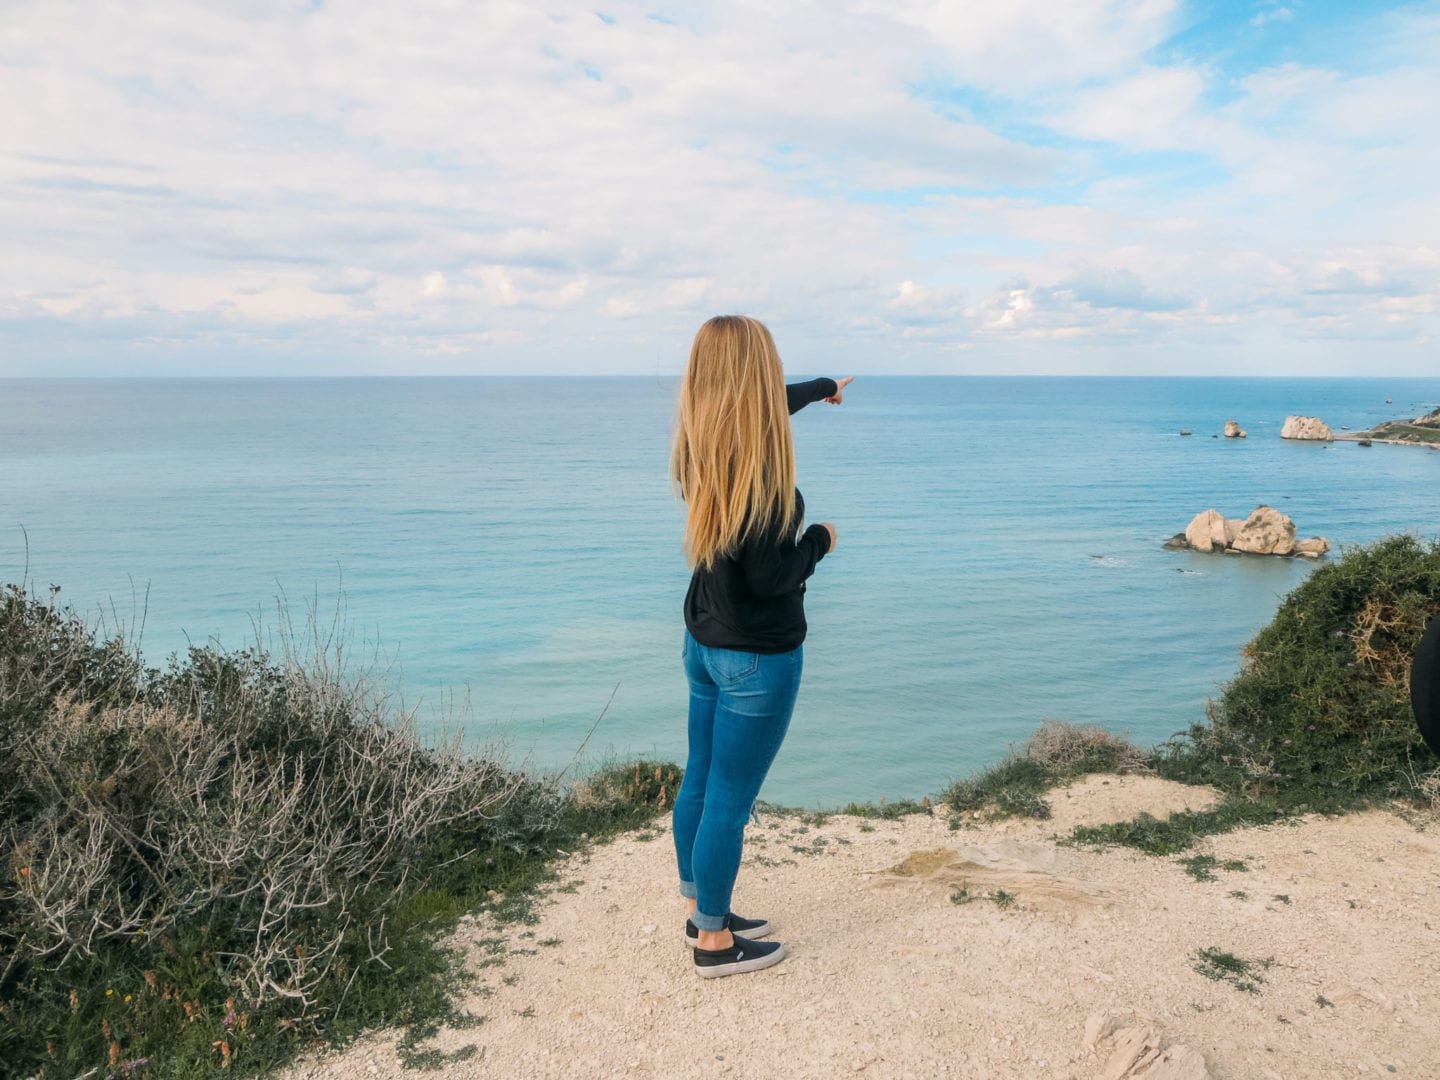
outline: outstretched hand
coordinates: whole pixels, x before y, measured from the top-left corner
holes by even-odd
[[[842,404],[843,398],[843,391],[853,380],[855,376],[846,376],[836,380],[837,390],[835,394],[824,398],[825,402],[836,405]]]

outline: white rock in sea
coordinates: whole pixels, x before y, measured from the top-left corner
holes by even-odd
[[[1185,530],[1185,539],[1191,549],[1203,552],[1210,552],[1217,547],[1223,549],[1226,545],[1225,522],[1223,516],[1215,509],[1207,509],[1194,517]]]
[[[1226,438],[1247,438],[1247,432],[1239,426],[1238,422],[1232,419],[1225,422],[1224,434]]]
[[[1280,436],[1285,439],[1305,441],[1333,441],[1334,437],[1332,430],[1318,417],[1286,416]]]
[[[1208,553],[1276,555],[1283,557],[1298,556],[1316,560],[1330,551],[1330,542],[1322,537],[1295,541],[1296,526],[1290,517],[1268,506],[1261,505],[1245,520],[1223,518],[1215,509],[1208,509],[1196,515],[1183,533],[1176,534],[1163,543],[1167,550],[1187,549]]]
[[[1292,519],[1271,507],[1262,504],[1252,512],[1243,524],[1231,546],[1234,550],[1247,553],[1286,556],[1295,552],[1295,525]]]

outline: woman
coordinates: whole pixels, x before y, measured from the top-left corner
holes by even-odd
[[[690,689],[687,765],[672,813],[681,891],[690,903],[686,932],[698,974],[709,979],[769,967],[784,958],[783,944],[755,940],[772,932],[768,921],[741,918],[730,911],[731,894],[740,863],[743,827],[788,727],[800,679],[806,624],[803,611],[804,582],[837,541],[833,523],[816,523],[797,536],[805,505],[794,484],[795,462],[788,415],[818,399],[838,404],[851,377],[786,386],[774,341],[764,324],[744,316],[720,316],[705,322],[695,337],[679,396],[679,415],[670,475],[687,505],[684,547],[694,571],[684,605],[686,631],[683,658]]]

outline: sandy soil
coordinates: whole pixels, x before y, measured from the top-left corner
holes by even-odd
[[[493,954],[484,939],[501,936],[509,953],[503,965],[479,968],[486,989],[465,1004],[482,1025],[441,1033],[427,1045],[449,1052],[473,1044],[473,1057],[444,1066],[444,1077],[912,1077],[1083,1078],[1154,1075],[1112,1063],[1113,1042],[1086,1047],[1086,1020],[1104,1010],[1132,1010],[1152,1041],[1188,1049],[1203,1071],[1183,1075],[1258,1080],[1368,1076],[1440,1078],[1440,829],[1381,811],[1238,832],[1206,841],[1197,851],[1245,865],[1196,882],[1176,860],[1058,846],[1052,838],[1074,825],[1207,805],[1211,793],[1145,777],[1093,777],[1055,794],[1053,820],[952,824],[941,814],[884,822],[834,816],[819,825],[793,816],[770,816],[750,827],[735,907],[773,920],[790,955],[770,970],[711,981],[697,979],[682,939],[684,908],[674,889],[673,853],[665,822],[569,860],[559,886],[540,904],[538,924],[494,929],[482,919],[466,921],[457,937],[477,965]],[[378,1033],[343,1053],[309,1058],[286,1074],[290,1079],[403,1075],[394,1032]],[[1209,946],[1255,962],[1260,981],[1251,993],[1196,972],[1196,951]]]

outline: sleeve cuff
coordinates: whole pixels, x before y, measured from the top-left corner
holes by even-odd
[[[809,526],[806,531],[806,535],[814,537],[819,545],[821,558],[830,552],[830,537],[829,532],[821,523],[816,523]]]

